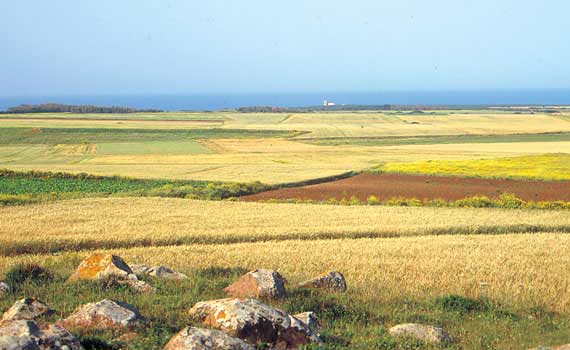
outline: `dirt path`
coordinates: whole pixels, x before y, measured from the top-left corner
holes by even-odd
[[[468,178],[412,175],[384,174],[380,175],[368,174],[361,174],[353,177],[331,182],[293,188],[269,191],[241,198],[246,201],[253,201],[275,199],[302,199],[325,200],[331,198],[341,199],[355,196],[364,201],[372,194],[382,200],[398,197],[425,199],[436,199],[455,200],[480,195],[496,198],[502,193],[511,193],[522,199],[529,201],[561,200],[570,201],[570,182],[554,181],[536,181]]]

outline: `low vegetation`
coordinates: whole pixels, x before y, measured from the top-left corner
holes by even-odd
[[[387,146],[410,145],[458,144],[475,143],[501,143],[524,142],[547,142],[570,141],[570,133],[541,133],[539,134],[521,134],[499,135],[447,135],[396,137],[356,138],[327,138],[311,140],[304,140],[304,142],[319,145],[344,146],[348,145],[355,146]]]
[[[252,183],[248,184],[193,181],[150,180],[100,176],[85,174],[78,174],[43,172],[38,171],[18,172],[4,169],[0,171],[0,205],[16,205],[61,199],[70,199],[87,197],[120,196],[144,196],[218,200],[256,193],[268,189],[268,186],[260,183]]]
[[[367,201],[361,201],[358,197],[342,198],[340,199],[332,198],[323,201],[307,199],[270,199],[266,201],[259,201],[270,203],[291,203],[314,204],[339,205],[349,206],[354,205],[381,205],[411,207],[448,207],[471,208],[496,208],[519,209],[570,209],[570,202],[564,201],[525,201],[512,194],[504,193],[495,198],[491,198],[484,196],[475,196],[453,201],[441,199],[426,199],[422,200],[415,198],[396,197],[382,200],[378,197],[373,195],[368,196]]]

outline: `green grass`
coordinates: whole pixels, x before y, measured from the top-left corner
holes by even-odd
[[[187,180],[183,181],[154,179],[134,179],[115,176],[116,177],[97,176],[85,174],[54,173],[46,172],[17,172],[5,169],[0,171],[0,205],[19,205],[50,200],[107,196],[113,195],[136,196],[170,197],[196,199],[223,199],[256,193],[268,189],[268,186],[260,183],[228,183]]]
[[[288,131],[221,129],[217,128],[207,129],[131,129],[109,128],[43,128],[39,129],[27,128],[0,128],[0,145],[32,144],[70,144],[93,143],[118,143],[164,141],[172,141],[220,138],[262,138],[295,136],[296,133]]]
[[[570,133],[542,133],[540,134],[525,134],[503,135],[462,135],[440,136],[422,136],[400,137],[353,138],[329,138],[309,140],[305,142],[318,145],[326,145],[339,146],[343,145],[362,146],[387,146],[410,145],[450,144],[477,143],[500,143],[523,142],[547,142],[570,141]]]
[[[98,144],[96,154],[99,155],[145,155],[149,154],[174,155],[199,154],[206,154],[211,152],[208,148],[193,140],[189,140],[185,141],[161,141],[139,142],[122,142],[104,143]]]
[[[459,350],[516,350],[529,348],[542,344],[562,344],[570,337],[570,326],[568,315],[557,314],[542,308],[510,309],[487,299],[472,299],[455,295],[444,295],[434,298],[413,300],[405,298],[386,304],[376,302],[372,299],[307,290],[294,290],[289,287],[289,297],[283,301],[269,303],[292,314],[312,310],[318,315],[322,328],[320,332],[324,345],[305,347],[312,350],[331,350],[352,349],[359,350],[380,349],[403,350],[438,349]],[[160,350],[173,335],[186,326],[202,326],[190,317],[187,312],[196,302],[224,298],[223,288],[231,283],[248,269],[238,266],[232,268],[213,266],[209,268],[183,271],[190,278],[180,281],[164,281],[148,278],[149,282],[159,289],[158,293],[151,295],[136,294],[124,288],[109,287],[97,282],[85,281],[73,283],[64,283],[80,259],[62,260],[54,258],[47,267],[50,279],[19,278],[20,283],[17,291],[0,300],[0,310],[5,310],[16,300],[25,296],[35,296],[57,311],[44,319],[50,323],[70,314],[80,305],[108,298],[129,303],[136,307],[149,322],[147,326],[136,330],[140,334],[133,342],[126,344],[117,341],[120,331],[74,331],[86,348],[108,349],[117,348],[136,350]],[[454,340],[452,344],[437,346],[407,339],[398,339],[389,335],[388,329],[395,324],[408,322],[432,324],[443,327],[450,333]]]
[[[147,190],[160,187],[171,182],[167,180],[142,180],[117,177],[108,177],[92,176],[84,174],[75,175],[34,172],[24,173],[0,170],[0,194],[13,195],[35,194],[66,193],[73,192],[86,194],[95,193],[114,193]],[[189,184],[192,182],[184,182],[184,184]]]

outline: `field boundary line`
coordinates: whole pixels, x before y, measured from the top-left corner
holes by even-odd
[[[320,232],[309,234],[270,234],[254,236],[214,237],[200,237],[156,238],[147,238],[131,239],[127,241],[108,241],[92,239],[81,241],[69,239],[48,242],[39,240],[25,243],[15,242],[2,242],[0,250],[0,256],[10,257],[33,254],[50,254],[73,251],[124,249],[143,247],[156,247],[194,245],[222,245],[230,244],[293,241],[304,241],[350,239],[382,239],[431,236],[454,235],[463,235],[467,236],[478,235],[529,234],[546,233],[570,233],[570,225],[526,225],[489,226],[465,227],[467,226],[433,228],[428,230],[417,230],[406,233],[390,232],[357,232],[349,233],[327,232]]]

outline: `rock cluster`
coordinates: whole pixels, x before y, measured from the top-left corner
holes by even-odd
[[[295,349],[303,344],[320,343],[320,339],[305,323],[283,311],[262,303],[255,299],[247,299],[231,298],[196,303],[189,313],[199,321],[208,326],[220,330],[225,333],[243,340],[251,344],[269,344],[274,349]]]
[[[46,305],[34,299],[24,299],[15,303],[3,316],[0,325],[0,349],[13,350],[79,350],[83,349],[78,339],[77,339],[64,328],[56,324],[44,324],[35,320],[51,310]]]
[[[312,311],[293,315],[264,303],[257,299],[275,300],[287,297],[286,280],[275,270],[257,269],[247,273],[224,289],[230,298],[199,302],[190,309],[189,314],[209,328],[186,327],[173,337],[163,349],[170,350],[254,350],[259,346],[269,345],[272,350],[296,349],[307,344],[320,344],[318,319]],[[80,306],[68,316],[50,325],[40,320],[53,311],[44,303],[32,297],[17,301],[0,319],[0,350],[82,350],[81,343],[67,330],[110,330],[122,332],[121,339],[132,339],[138,337],[134,331],[146,325],[147,321],[134,306],[123,302],[107,299]],[[84,280],[96,280],[111,284],[125,285],[140,293],[151,293],[157,290],[141,279],[137,276],[149,276],[155,278],[176,280],[187,279],[186,275],[162,266],[130,265],[116,255],[95,253],[85,258],[69,278],[69,282]],[[306,288],[317,288],[338,292],[346,291],[346,283],[342,274],[332,270],[300,285]],[[10,287],[0,281],[0,296],[10,291]]]

